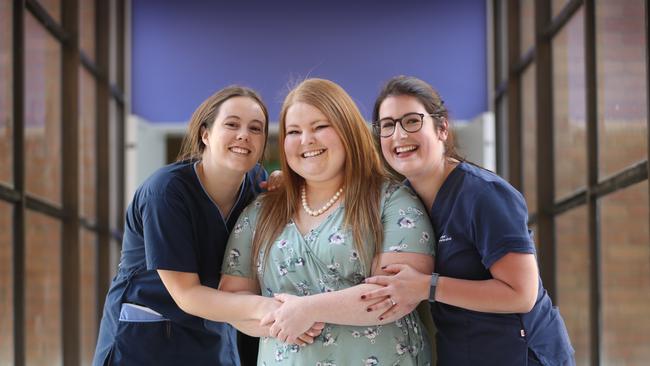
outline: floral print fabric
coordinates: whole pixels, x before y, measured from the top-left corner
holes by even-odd
[[[289,222],[271,247],[268,254],[263,253],[256,267],[262,295],[271,297],[276,293],[286,293],[301,296],[340,290],[360,284],[369,274],[355,248],[351,231],[343,228],[344,202],[316,227],[303,236],[293,222]],[[328,324],[313,344],[302,347],[282,343],[267,337],[261,339],[257,365],[329,365],[428,365],[430,361],[429,341],[417,313],[414,312],[393,323],[374,326],[349,326]],[[420,201],[408,187],[385,183],[382,196],[381,217],[384,229],[384,241],[381,247],[383,252],[406,252],[433,255],[435,237],[427,214]],[[246,277],[252,276],[251,262],[251,249],[253,233],[260,202],[256,200],[243,211],[230,237],[222,269],[225,274]]]

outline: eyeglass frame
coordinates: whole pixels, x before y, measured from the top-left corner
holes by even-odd
[[[415,112],[411,112],[404,114],[401,118],[395,119],[388,117],[372,122],[373,128],[377,134],[382,138],[389,138],[396,132],[396,126],[399,122],[400,128],[404,131],[408,133],[415,133],[421,130],[424,123],[424,116],[439,117],[443,115],[443,112],[439,111],[438,112],[427,114]],[[420,124],[419,128],[413,131],[407,130],[402,123],[402,120],[409,115],[420,115]],[[383,120],[388,120],[388,119],[392,120],[395,124],[391,133],[391,134],[385,136],[381,135],[381,129],[380,122]]]

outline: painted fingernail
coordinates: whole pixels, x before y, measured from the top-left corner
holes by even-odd
[[[379,320],[382,321],[383,319],[383,317],[380,317]]]
[[[382,270],[386,268],[388,266],[386,265],[381,267]]]
[[[371,312],[371,308],[367,308],[367,310],[366,308],[367,312]]]
[[[365,294],[364,296],[363,294],[361,297],[362,300],[365,300],[366,298]]]

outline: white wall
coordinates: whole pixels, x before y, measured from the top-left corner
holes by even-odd
[[[131,200],[133,195],[138,186],[151,174],[157,169],[165,165],[166,153],[166,140],[168,135],[181,136],[186,132],[186,123],[182,122],[176,123],[152,123],[141,117],[131,114],[127,120],[126,151],[126,194],[125,198],[127,205]],[[496,171],[496,158],[494,124],[494,116],[492,112],[485,112],[470,121],[452,121],[460,154],[469,160],[492,171]],[[277,123],[271,125],[270,134],[277,134]]]
[[[125,198],[128,204],[131,200],[136,189],[144,180],[156,170],[166,164],[166,138],[170,135],[184,135],[186,128],[186,123],[152,123],[143,118],[136,115],[130,115],[127,120],[126,149],[126,177]]]
[[[467,159],[491,171],[496,171],[496,154],[495,135],[494,114],[491,112],[484,112],[470,121],[452,121],[453,126],[456,136],[459,153]]]

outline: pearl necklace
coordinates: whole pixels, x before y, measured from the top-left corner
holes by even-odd
[[[315,217],[320,215],[326,211],[338,200],[340,196],[343,192],[343,187],[340,188],[329,200],[324,206],[317,210],[312,210],[308,205],[307,201],[305,185],[301,186],[301,193],[302,205],[305,212],[311,216]]]

